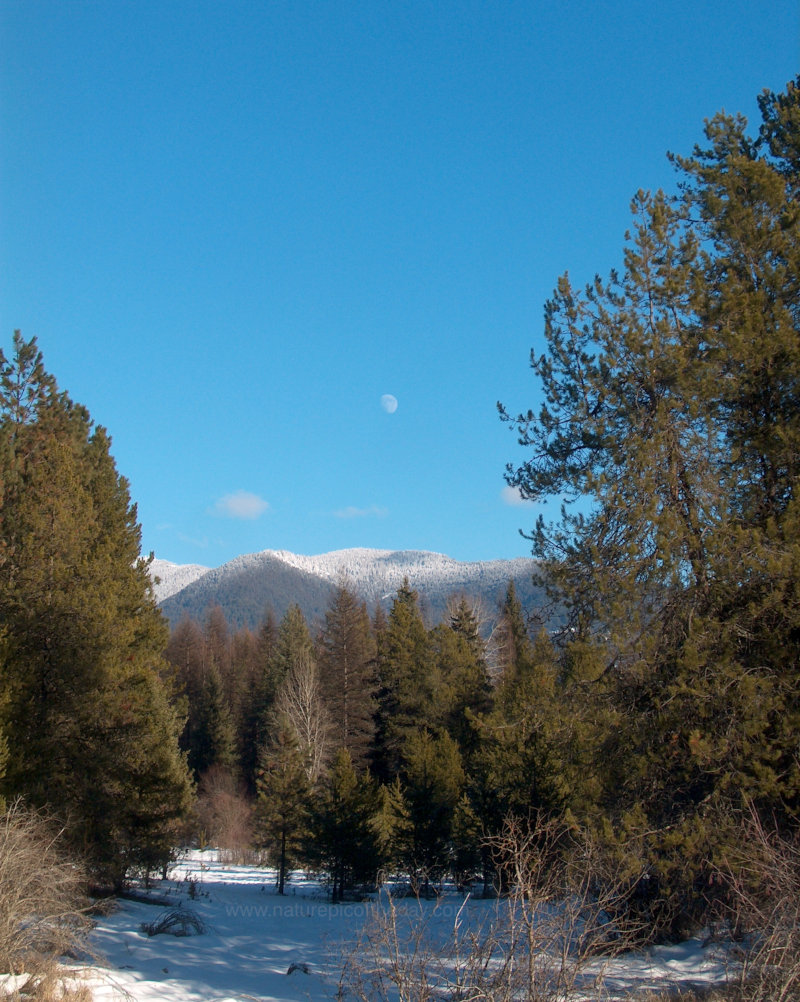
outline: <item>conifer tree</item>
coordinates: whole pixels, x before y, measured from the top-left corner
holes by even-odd
[[[464,788],[465,778],[458,746],[447,733],[434,738],[427,730],[419,730],[409,736],[404,749],[403,788],[410,824],[408,832],[409,839],[401,852],[408,869],[423,880],[426,891],[430,880],[438,880],[450,868],[453,858],[453,839],[456,811]]]
[[[375,645],[366,606],[346,583],[339,583],[331,598],[318,644],[320,669],[321,691],[331,723],[331,740],[334,747],[347,749],[355,768],[362,769],[366,766],[374,733]]]
[[[514,581],[510,580],[501,606],[497,624],[493,634],[493,644],[497,654],[497,665],[499,678],[504,679],[524,674],[530,661],[531,641],[525,621],[521,603],[517,595]]]
[[[440,624],[430,631],[431,671],[437,687],[433,698],[439,713],[442,726],[458,743],[464,756],[468,756],[473,743],[474,731],[469,722],[470,715],[487,713],[490,703],[490,690],[486,657],[486,646],[479,632],[477,617],[464,597],[454,603],[449,624]]]
[[[217,658],[213,656],[207,635],[196,622],[183,618],[172,634],[166,649],[167,657],[174,666],[180,691],[186,702],[186,722],[181,739],[181,747],[186,751],[189,766],[196,781],[215,765],[232,772],[237,772],[236,736],[228,697],[225,692]]]
[[[238,772],[235,731],[219,668],[215,660],[210,659],[206,666],[199,694],[199,702],[195,709],[195,725],[189,763],[199,777],[215,765],[233,774]]]
[[[545,394],[543,407],[513,420],[529,458],[508,473],[527,498],[570,495],[587,499],[552,525],[540,520],[533,534],[534,548],[568,602],[574,631],[568,660],[594,695],[605,699],[618,726],[602,738],[613,764],[606,781],[605,806],[614,816],[635,811],[650,839],[653,858],[663,861],[662,886],[681,878],[685,917],[699,901],[693,890],[709,877],[705,857],[725,828],[711,819],[743,798],[793,824],[800,809],[800,776],[796,753],[800,698],[797,676],[800,596],[797,479],[800,466],[800,214],[798,210],[800,79],[780,95],[761,95],[761,132],[753,139],[742,116],[717,115],[706,126],[706,144],[687,157],[673,157],[683,182],[680,198],[639,193],[623,271],[580,292],[564,277],[546,311],[546,351],[531,361]],[[679,856],[683,875],[666,871]]]
[[[254,795],[258,750],[266,739],[265,722],[266,716],[274,702],[275,693],[271,688],[267,665],[277,631],[273,618],[265,622],[255,633],[245,629],[238,632],[234,638],[234,648],[241,689],[239,720],[236,728],[238,740],[242,779],[248,792]]]
[[[341,747],[336,753],[330,769],[321,781],[311,814],[307,857],[326,871],[331,881],[333,901],[338,901],[358,882],[374,882],[381,863],[380,844],[374,821],[379,806],[377,787],[368,775],[357,775],[348,751]]]
[[[313,658],[315,653],[312,640],[304,614],[298,605],[294,604],[288,608],[279,625],[273,649],[271,653],[271,670],[275,680],[277,689],[292,667],[300,659],[306,657]]]
[[[375,834],[379,855],[385,868],[392,872],[399,871],[407,854],[407,847],[412,844],[412,825],[407,801],[404,795],[401,781],[399,775],[389,785],[378,785],[376,808],[372,821],[372,828]]]
[[[404,744],[412,734],[436,718],[438,711],[433,698],[435,688],[427,633],[418,606],[418,596],[406,579],[394,598],[385,629],[379,634],[378,667],[378,684],[374,762],[377,775],[384,781],[389,781],[399,773]]]
[[[6,636],[2,683],[7,706],[6,726],[11,752],[5,783],[6,794],[24,796],[33,804],[45,806],[68,821],[73,844],[86,851],[101,876],[119,883],[134,861],[132,836],[150,865],[167,850],[167,829],[185,811],[191,785],[178,747],[178,722],[167,705],[161,676],[168,673],[162,657],[168,631],[153,598],[146,561],[139,554],[140,532],[125,480],[116,472],[106,431],[93,425],[86,410],[74,404],[45,370],[35,339],[26,343],[17,332],[10,361],[0,351],[0,453],[3,462],[0,513],[3,539],[0,614]]]
[[[258,794],[256,812],[261,841],[269,850],[278,870],[278,894],[284,894],[287,873],[299,858],[306,837],[311,794],[311,790],[307,777],[304,758],[292,727],[286,720],[279,717],[271,729],[271,736],[261,752],[257,784]]]
[[[207,656],[215,665],[229,711],[234,715],[239,697],[238,686],[234,671],[232,652],[232,640],[229,626],[224,612],[219,604],[215,604],[208,610],[205,620],[204,628]]]

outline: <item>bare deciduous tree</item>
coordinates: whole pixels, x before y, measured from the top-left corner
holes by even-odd
[[[331,724],[321,694],[320,679],[316,661],[308,652],[300,652],[293,659],[289,672],[281,686],[276,701],[276,712],[284,716],[294,731],[306,764],[306,772],[309,782],[313,784],[318,780],[331,756]]]
[[[203,841],[209,841],[216,847],[234,854],[243,853],[253,844],[253,827],[252,808],[246,797],[244,786],[231,772],[218,765],[213,765],[201,779],[194,814]]]

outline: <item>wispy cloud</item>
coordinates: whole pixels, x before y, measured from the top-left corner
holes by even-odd
[[[205,536],[201,538],[191,536],[181,532],[177,532],[177,537],[180,541],[202,549],[208,548],[209,544],[209,540]]]
[[[211,510],[213,514],[222,517],[245,520],[253,520],[258,518],[269,510],[269,503],[258,495],[244,490],[240,490],[230,494],[226,495],[217,500]]]
[[[365,508],[361,508],[353,506],[349,506],[334,512],[335,517],[344,519],[351,518],[378,517],[386,517],[388,514],[388,509],[383,507],[373,505]]]
[[[530,499],[523,498],[520,492],[519,488],[508,485],[501,490],[501,497],[504,503],[511,506],[516,506],[525,505],[533,503]]]

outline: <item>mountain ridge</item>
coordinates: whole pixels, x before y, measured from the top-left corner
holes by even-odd
[[[532,557],[463,562],[433,551],[351,548],[310,556],[279,550],[267,550],[238,556],[214,569],[195,564],[181,565],[157,559],[151,563],[151,575],[161,580],[153,585],[157,601],[173,626],[184,616],[202,620],[211,606],[219,603],[232,625],[256,627],[269,607],[280,618],[291,604],[298,604],[310,621],[322,618],[334,588],[341,581],[348,582],[366,603],[388,605],[405,578],[419,594],[421,607],[429,620],[438,621],[446,610],[447,599],[457,593],[482,602],[493,612],[501,600],[510,580],[514,580],[523,605],[544,605],[544,595],[532,581],[537,562]]]

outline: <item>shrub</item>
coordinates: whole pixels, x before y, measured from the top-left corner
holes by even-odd
[[[743,1002],[796,1002],[800,997],[800,837],[782,834],[775,825],[767,825],[752,806],[742,821],[742,836],[737,853],[732,852],[718,870],[719,877],[727,889],[727,905],[720,910],[725,924],[740,945],[741,964],[732,985],[732,997]]]
[[[63,854],[59,846],[64,831],[43,813],[27,809],[20,801],[15,801],[0,818],[0,971],[29,977],[23,982],[25,994],[46,993],[57,978],[56,960],[65,955],[76,956],[86,951],[89,927],[86,874],[81,865]]]
[[[636,930],[620,926],[612,917],[622,910],[629,885],[609,868],[597,871],[598,858],[591,840],[555,821],[532,825],[511,820],[490,847],[504,873],[505,895],[492,903],[482,902],[473,909],[465,899],[449,922],[443,898],[432,904],[407,898],[399,902],[384,892],[375,904],[359,941],[344,954],[339,997],[350,996],[361,1002],[435,1002],[444,998],[480,1000],[484,1002],[554,1002],[587,997],[585,992],[600,987],[609,958],[630,948],[637,938]]]
[[[216,765],[210,768],[201,779],[194,814],[197,837],[201,843],[207,842],[218,848],[235,853],[245,853],[253,844],[253,813],[242,784],[228,771]]]

